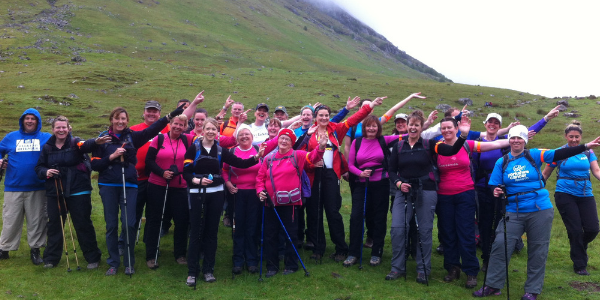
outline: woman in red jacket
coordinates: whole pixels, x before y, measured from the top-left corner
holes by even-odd
[[[319,137],[324,136],[328,137],[325,152],[322,160],[315,162],[314,168],[307,170],[307,174],[311,180],[312,185],[311,198],[307,203],[307,238],[315,245],[311,259],[321,259],[325,251],[326,245],[322,217],[324,208],[327,217],[331,240],[336,246],[336,251],[329,257],[334,258],[337,262],[345,260],[348,252],[348,246],[345,240],[345,234],[342,216],[339,212],[341,207],[340,182],[342,171],[342,164],[344,160],[339,150],[340,146],[338,137],[343,138],[351,127],[356,125],[371,113],[374,107],[382,103],[383,98],[378,97],[368,105],[364,106],[347,120],[341,123],[330,122],[330,108],[325,105],[315,108],[315,116],[317,128],[315,137],[308,136],[307,152],[317,148]]]
[[[301,180],[300,175],[306,164],[321,160],[323,156],[327,140],[324,135],[320,138],[318,147],[309,153],[301,150],[293,150],[291,146],[295,143],[296,137],[291,129],[281,129],[278,135],[278,151],[265,157],[257,175],[256,184],[256,191],[260,191],[257,196],[269,207],[264,210],[264,237],[266,241],[267,279],[277,274],[279,269],[278,246],[278,236],[280,223],[276,214],[276,210],[293,243],[286,241],[285,263],[284,276],[298,271],[298,260],[293,245],[298,244],[297,235],[298,218],[296,212],[302,204],[301,195]]]

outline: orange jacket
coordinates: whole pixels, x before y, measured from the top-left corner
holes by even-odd
[[[237,127],[238,118],[231,117],[232,118],[227,119],[227,124],[223,122],[220,127],[220,134],[226,136],[233,136],[234,133]]]
[[[348,170],[347,164],[343,165],[345,160],[339,150],[340,146],[339,139],[343,139],[349,129],[359,123],[372,112],[372,108],[369,106],[363,106],[360,110],[351,116],[344,122],[340,123],[329,122],[327,126],[328,137],[330,141],[337,149],[334,153],[333,160],[333,168],[339,179],[344,172]],[[307,151],[311,151],[318,147],[318,143],[316,135],[311,136],[307,145]],[[306,172],[311,182],[311,186],[314,179],[314,168],[309,168]]]

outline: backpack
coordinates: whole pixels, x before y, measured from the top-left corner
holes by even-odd
[[[524,156],[529,163],[533,166],[536,171],[538,175],[538,181],[540,181],[540,188],[532,191],[519,193],[514,195],[521,195],[532,192],[536,191],[543,188],[546,184],[545,180],[543,178],[535,161],[531,155],[528,149],[524,149]],[[514,158],[516,157],[510,158],[509,157],[506,153],[503,157],[502,170],[502,174],[504,174],[506,170],[508,163],[515,160],[519,158],[520,157]],[[512,195],[507,195],[507,197],[510,196],[514,196]]]
[[[423,147],[426,152],[429,159],[432,167],[429,173],[428,178],[434,182],[437,190],[438,188],[438,183],[440,182],[439,171],[437,166],[437,162],[436,155],[432,155],[430,152],[429,139],[422,139]],[[398,155],[400,156],[403,146],[406,142],[406,140],[400,137],[398,144]],[[421,151],[421,149],[411,149],[410,153],[411,152],[416,151]]]
[[[385,141],[385,137],[381,136],[378,139],[379,144],[383,152],[384,156],[383,163],[382,161],[381,167],[383,168],[383,172],[382,175],[388,172],[388,162],[389,158],[391,155],[390,149],[387,145]],[[361,137],[356,139],[355,144],[355,164],[358,168],[358,163],[356,159],[359,150],[362,142],[363,137]],[[371,168],[377,169],[375,168],[380,168],[379,164],[378,166],[377,166]]]
[[[271,172],[273,161],[278,161],[286,159],[291,157],[292,164],[293,164],[296,170],[297,175],[299,178],[301,185],[301,191],[302,197],[308,198],[311,197],[311,190],[310,179],[304,171],[304,169],[301,174],[299,168],[296,158],[296,150],[293,150],[291,155],[289,155],[279,158],[275,158],[275,153],[270,154],[265,158],[267,161],[267,168],[269,168]],[[272,176],[271,174],[271,179],[273,188],[275,187]]]
[[[560,179],[567,179],[577,181],[590,181],[590,176],[588,172],[588,176],[586,179],[582,178],[578,178],[568,177],[566,176],[562,177],[559,175],[560,171],[560,167],[564,164],[565,164],[567,159],[563,159],[560,163],[561,164],[557,164],[557,170],[556,174],[557,178],[557,182]],[[590,158],[590,152],[589,150],[585,150],[583,153],[585,154],[589,162]],[[567,145],[565,145],[561,147],[561,149],[566,148]]]
[[[217,156],[216,158],[209,155],[201,155],[201,146],[202,148],[201,142],[199,138],[195,138],[194,143],[196,149],[196,153],[194,161],[194,168],[196,165],[197,161],[204,158],[209,159],[218,160],[219,165],[219,169],[222,170],[222,161],[221,156],[222,152],[222,148],[218,143],[216,140],[215,142],[217,145]]]
[[[164,138],[164,134],[158,134],[157,137],[157,151],[160,151],[160,149],[165,149],[163,148]],[[186,150],[187,150],[188,146],[187,136],[185,134],[181,134],[180,137],[184,145]],[[150,175],[151,171],[147,165],[145,171],[146,175]]]

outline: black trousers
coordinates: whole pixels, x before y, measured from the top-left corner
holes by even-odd
[[[292,241],[293,246],[286,237],[284,260],[285,269],[294,271],[298,270],[298,258],[294,250],[293,245],[298,245],[297,232],[297,226],[298,222],[297,215],[298,206],[278,206],[275,208],[266,207],[265,210],[265,230],[264,228],[265,257],[267,261],[267,270],[272,271],[279,271],[279,260],[278,256],[279,252],[279,233],[281,229],[283,229],[275,211],[276,210]]]
[[[476,187],[476,191],[479,203],[479,210],[478,227],[481,240],[481,245],[482,253],[481,257],[484,263],[489,263],[489,254],[491,250],[491,245],[495,238],[495,231],[499,223],[502,216],[503,207],[499,198],[493,196],[493,187],[486,188]]]
[[[570,244],[570,256],[573,263],[574,270],[576,271],[587,268],[588,259],[587,250],[588,244],[594,240],[599,231],[599,223],[595,199],[594,197],[578,197],[570,194],[559,192],[554,193],[555,202],[566,228]]]
[[[371,228],[373,228],[374,224],[373,207],[369,205],[368,204],[365,216],[365,227],[366,225],[365,231],[367,237],[372,239],[373,238],[373,234]],[[358,184],[355,180],[358,180],[358,176],[354,175],[350,175],[349,178],[349,186],[351,195],[353,195],[355,186]]]
[[[173,238],[174,240],[174,258],[186,257],[188,231],[189,225],[189,211],[187,197],[187,188],[174,188],[170,187],[166,193],[166,187],[148,183],[148,195],[146,207],[146,223],[144,229],[144,241],[146,245],[146,261],[156,258],[158,242],[161,229],[160,225],[163,214],[163,205],[174,213],[173,215],[175,226]],[[166,195],[166,204],[165,201],[165,193]]]
[[[95,230],[91,218],[91,212],[92,208],[91,201],[91,194],[81,195],[66,197],[66,207],[64,200],[60,202],[63,222],[66,222],[67,212],[68,209],[74,230],[85,260],[89,263],[99,262],[101,258],[101,252],[98,247]],[[47,204],[48,221],[47,228],[47,245],[44,251],[43,258],[46,263],[59,264],[64,250],[63,239],[63,234],[57,199],[56,197],[47,197]],[[64,223],[64,232],[67,244],[68,252],[74,256],[69,226]]]
[[[371,231],[373,239],[373,245],[371,251],[371,256],[381,257],[383,252],[384,241],[387,229],[387,214],[389,207],[388,197],[389,193],[389,180],[385,179],[380,181],[370,182],[366,190],[366,212],[370,209],[373,221]],[[363,236],[363,214],[365,203],[365,183],[357,182],[354,187],[352,195],[352,209],[350,219],[350,240],[349,255],[357,257],[361,254],[361,247]]]
[[[199,256],[202,249],[204,255],[204,259],[202,269],[203,274],[214,272],[215,259],[216,255],[218,230],[221,213],[223,211],[224,195],[223,191],[212,193],[206,193],[204,204],[202,200],[202,188],[200,193],[189,193],[191,207],[190,212],[190,238],[188,252],[188,276],[198,276],[200,270],[199,263]]]
[[[311,193],[311,198],[307,204],[307,233],[308,237],[315,245],[313,252],[317,254],[323,255],[326,248],[326,244],[323,223],[323,210],[325,210],[331,239],[335,246],[336,253],[345,254],[348,252],[348,246],[345,240],[345,231],[342,217],[340,211],[342,200],[340,193],[339,179],[333,169],[320,168],[316,170]]]

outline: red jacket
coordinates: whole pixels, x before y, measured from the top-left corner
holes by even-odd
[[[328,137],[330,141],[338,150],[334,151],[333,160],[333,168],[339,179],[340,179],[342,174],[346,172],[348,168],[346,160],[339,151],[340,145],[339,139],[343,139],[349,129],[359,123],[372,112],[372,108],[369,106],[363,106],[360,110],[351,116],[344,122],[340,123],[329,122],[327,126]],[[316,135],[311,136],[307,145],[307,151],[312,151],[313,149],[318,148],[318,143]],[[311,182],[311,186],[314,179],[314,168],[309,168],[306,172]]]

